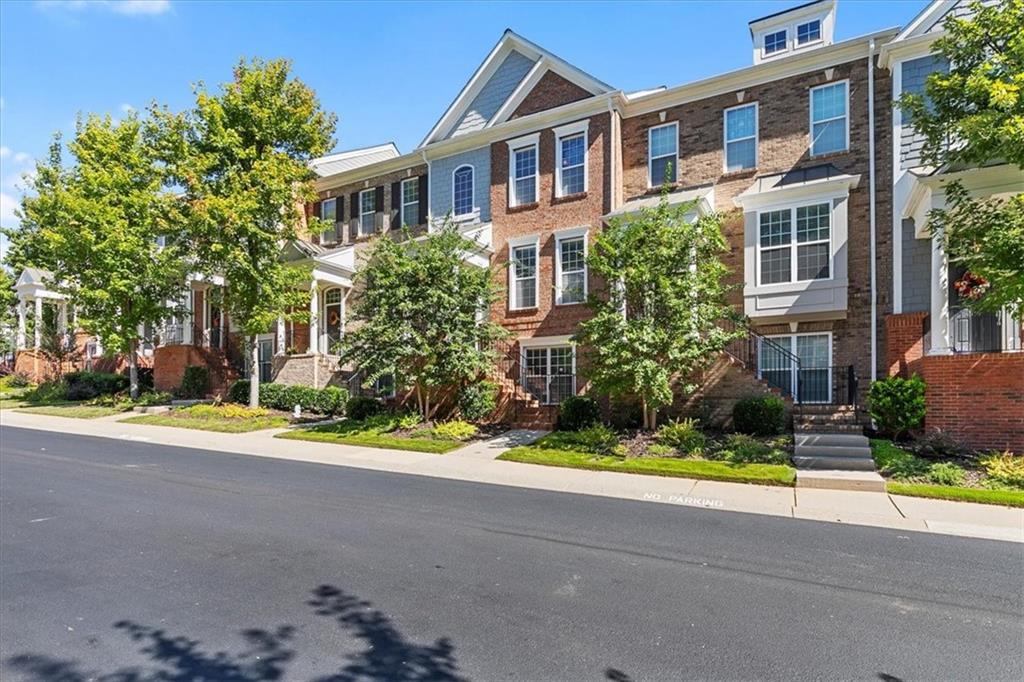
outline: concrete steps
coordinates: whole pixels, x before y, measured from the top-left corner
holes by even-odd
[[[868,440],[862,433],[829,431],[816,432],[798,432],[795,436],[795,444],[793,460],[798,469],[855,471],[863,471],[874,472],[875,467]]]
[[[841,490],[864,492],[885,492],[885,481],[880,475],[872,471],[820,470],[797,470],[796,487],[803,488]]]

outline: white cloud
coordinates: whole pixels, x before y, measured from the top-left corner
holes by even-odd
[[[32,159],[31,155],[25,152],[16,152],[13,157],[13,162],[21,164],[30,162]]]
[[[6,193],[0,193],[0,226],[7,227],[15,227],[18,223],[18,219],[14,213],[15,208],[18,207],[18,201],[12,196]]]
[[[136,108],[130,104],[126,103],[122,103],[120,106],[120,110],[125,113],[129,114],[135,112]]]
[[[91,9],[105,10],[124,15],[156,15],[161,14],[171,9],[171,0],[96,0],[92,1],[80,0],[38,0],[36,5],[44,9],[58,9],[76,11]]]
[[[10,148],[4,146],[0,146],[0,158],[6,158],[10,156],[11,152]]]

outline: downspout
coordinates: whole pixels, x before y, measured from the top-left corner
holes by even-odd
[[[427,224],[428,234],[431,230],[432,222],[432,204],[431,200],[432,192],[432,180],[433,182],[431,163],[426,154],[425,150],[421,150],[421,155],[428,171],[428,181],[427,204],[428,208],[427,215]]]
[[[870,354],[871,358],[870,377],[873,382],[877,377],[877,289],[876,285],[877,275],[876,250],[876,184],[875,131],[874,92],[874,57],[875,41],[872,37],[869,43],[868,67],[868,117],[869,139],[869,214],[870,248],[870,302],[871,306],[870,329]]]

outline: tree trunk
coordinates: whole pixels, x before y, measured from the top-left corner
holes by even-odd
[[[254,409],[259,407],[259,343],[257,335],[251,335],[251,357],[249,375],[250,386],[249,403],[249,407]]]
[[[133,339],[129,344],[128,359],[130,387],[130,398],[134,400],[139,397],[138,362],[137,359],[137,340]]]

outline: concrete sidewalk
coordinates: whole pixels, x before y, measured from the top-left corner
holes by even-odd
[[[882,493],[764,486],[608,472],[594,472],[493,460],[516,439],[499,437],[442,455],[273,438],[284,429],[238,434],[228,434],[179,428],[122,423],[119,416],[91,420],[54,417],[4,410],[0,415],[0,425],[191,448],[502,485],[734,511],[803,519],[1020,542],[1024,542],[1024,509],[906,497]]]

